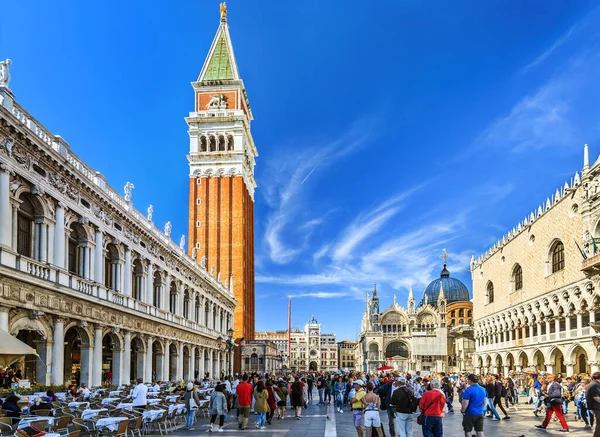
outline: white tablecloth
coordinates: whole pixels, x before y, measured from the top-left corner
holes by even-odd
[[[176,403],[180,395],[169,395],[165,397],[168,402]]]
[[[147,403],[150,405],[152,405],[160,403],[163,400],[159,399],[147,399]]]
[[[82,405],[86,407],[86,408],[89,407],[89,402],[71,402],[68,404],[69,408],[70,408],[73,410],[77,408]]]
[[[102,400],[102,405],[106,405],[110,403],[116,403],[120,401],[120,399],[118,398],[110,398],[110,397]]]
[[[147,422],[148,421],[154,420],[161,416],[164,412],[166,410],[160,409],[156,409],[158,410],[147,410],[143,412],[143,420]]]
[[[31,417],[20,419],[18,426],[20,428],[30,425],[33,422],[40,420],[47,420],[49,425],[53,425],[54,423],[55,418],[51,416],[34,416],[36,417]]]
[[[82,419],[87,420],[100,413],[109,411],[108,410],[103,408],[101,409],[88,409],[83,411],[81,417]]]
[[[210,401],[211,400],[200,400],[200,402],[199,406],[202,407],[208,406],[208,405]]]
[[[185,411],[185,404],[181,403],[179,404],[177,404],[169,405],[169,413],[172,413],[175,409],[176,411],[176,413],[179,414],[183,411]]]
[[[121,409],[123,409],[131,411],[133,410],[133,403],[119,403],[116,408]]]
[[[99,428],[106,428],[110,430],[111,431],[117,431],[119,424],[120,421],[125,420],[129,421],[129,418],[125,417],[112,417],[108,418],[104,418],[100,419],[96,422],[96,427]]]
[[[109,392],[109,396],[111,397],[115,397],[120,395],[122,392],[122,390],[115,390],[117,391],[113,391]]]

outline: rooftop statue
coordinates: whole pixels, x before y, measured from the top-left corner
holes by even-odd
[[[10,77],[9,66],[12,62],[11,59],[6,59],[5,61],[1,61],[0,64],[0,87],[4,87],[8,88],[9,83],[10,81]]]

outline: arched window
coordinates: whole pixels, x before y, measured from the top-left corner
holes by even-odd
[[[513,270],[513,274],[514,290],[517,291],[522,289],[523,288],[523,284],[522,267],[518,264],[516,264]]]
[[[115,244],[111,243],[107,245],[105,261],[105,269],[104,273],[105,285],[106,287],[116,291],[121,291],[120,289],[121,285],[119,276],[120,272],[119,266],[120,262],[120,257],[119,250]]]
[[[472,310],[468,310],[467,315],[468,317],[472,317]]]
[[[177,287],[175,283],[176,282],[171,282],[170,291],[169,307],[169,311],[173,314],[176,314],[177,306]]]
[[[207,150],[207,140],[205,136],[201,136],[200,139],[200,151],[202,152],[206,152]]]
[[[234,149],[234,140],[233,136],[229,135],[227,139],[227,150],[229,151],[233,151]]]
[[[89,251],[87,245],[86,233],[82,225],[78,223],[71,223],[68,243],[68,261],[67,265],[69,272],[82,277],[86,277],[88,276],[86,271],[88,263]]]
[[[204,323],[208,328],[209,315],[210,309],[209,304],[207,301],[205,304],[205,313]]]
[[[395,356],[399,356],[405,358],[409,358],[409,351],[407,345],[403,342],[393,342],[387,346],[386,351],[386,358],[390,358]]]
[[[210,136],[209,138],[209,142],[210,152],[212,152],[216,151],[216,140],[214,136]]]
[[[35,210],[27,195],[21,195],[19,199],[21,202],[18,209],[17,216],[17,252],[21,255],[28,257],[31,257],[33,244],[33,223]]]
[[[194,321],[197,323],[199,323],[200,319],[200,312],[201,308],[200,299],[198,295],[195,300],[195,306]]]
[[[554,273],[564,269],[565,265],[564,256],[564,246],[562,242],[558,241],[554,246],[552,250],[552,273]]]
[[[190,312],[190,295],[188,290],[186,289],[184,292],[183,317],[189,320]]]
[[[142,295],[144,287],[144,270],[141,262],[139,259],[135,259],[133,263],[132,276],[132,296],[134,299],[143,300],[143,296]]]
[[[154,292],[153,301],[153,305],[157,308],[161,308],[162,292],[162,279],[160,275],[159,271],[155,271],[153,276]]]
[[[493,303],[494,301],[494,287],[492,281],[488,282],[486,289],[486,300],[487,304]]]
[[[219,141],[218,150],[221,151],[225,151],[225,138],[222,136],[220,136],[218,137]]]
[[[216,304],[213,308],[213,320],[212,329],[215,330],[216,330],[217,326],[216,322],[218,310]]]
[[[459,309],[459,313],[458,316],[460,317],[464,317],[464,309]]]

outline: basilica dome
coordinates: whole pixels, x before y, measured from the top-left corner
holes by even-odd
[[[440,278],[433,280],[425,289],[421,305],[425,305],[425,295],[427,298],[427,302],[430,304],[436,306],[440,290],[440,283],[443,288],[444,294],[448,305],[453,302],[470,301],[470,294],[468,288],[459,280],[451,277],[445,263],[440,274]]]

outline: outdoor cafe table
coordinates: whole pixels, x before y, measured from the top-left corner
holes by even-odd
[[[121,409],[123,409],[131,411],[133,410],[133,403],[119,403],[116,408]]]
[[[102,400],[102,405],[106,405],[110,403],[119,402],[120,400],[120,398],[110,398],[110,397]]]
[[[167,401],[172,403],[176,403],[178,398],[181,396],[179,395],[169,395],[165,397]]]
[[[147,401],[148,405],[152,405],[157,404],[162,402],[162,399],[156,398],[154,399],[147,399]]]
[[[32,416],[34,417],[21,418],[18,424],[18,428],[20,428],[28,426],[33,422],[40,420],[43,420],[48,421],[48,425],[53,425],[56,418],[52,416]]]
[[[88,420],[102,412],[108,412],[108,409],[102,408],[100,409],[88,409],[83,411],[81,415],[81,419]]]
[[[164,409],[158,409],[154,410],[147,410],[143,412],[143,419],[145,422],[152,421],[156,419],[162,415],[165,411]]]
[[[113,397],[118,396],[122,393],[122,390],[118,390],[114,391],[110,391],[109,393],[109,397]]]
[[[75,410],[76,409],[80,406],[85,406],[86,408],[89,407],[89,402],[70,402],[68,405],[68,406],[71,410]]]
[[[185,409],[185,405],[186,404],[181,403],[177,404],[169,405],[169,413],[171,413],[175,410],[177,410],[177,414],[181,413],[183,409],[184,411]]]
[[[127,417],[110,417],[108,418],[103,418],[99,419],[96,423],[96,427],[97,429],[106,428],[111,431],[117,431],[120,422],[124,420],[130,421],[128,420],[131,420]]]

